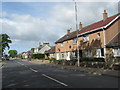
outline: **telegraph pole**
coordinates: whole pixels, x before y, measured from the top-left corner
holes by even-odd
[[[77,13],[77,5],[75,1],[76,0],[72,0],[75,2],[75,16],[76,24],[77,36],[77,55],[78,65],[79,68],[80,64],[80,60],[79,53],[79,49],[78,36],[79,32],[78,28],[78,24]]]

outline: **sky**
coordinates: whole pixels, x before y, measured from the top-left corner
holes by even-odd
[[[24,1],[22,0],[18,1],[12,0],[6,1],[8,0],[3,0],[5,1],[0,2],[0,7],[1,5],[0,12],[0,23],[1,33],[5,33],[9,35],[11,40],[12,40],[12,44],[10,44],[10,50],[17,50],[19,54],[20,52],[31,50],[29,49],[38,47],[38,42],[45,43],[45,42],[50,43],[51,46],[54,46],[56,41],[61,37],[66,34],[67,30],[71,28],[71,32],[74,31],[75,31],[75,13],[74,2],[72,1],[68,2],[68,0],[65,2],[61,2],[61,0],[56,1],[58,2],[52,1],[51,2],[45,1],[47,2],[39,1],[33,2],[33,0],[29,0],[25,2],[25,0]],[[80,21],[81,23],[82,21],[83,27],[91,24],[98,21],[103,19],[103,18],[102,14],[104,10],[107,10],[108,16],[111,16],[118,13],[118,3],[117,1],[103,2],[97,1],[99,2],[94,1],[90,2],[90,0],[89,1],[79,2],[78,0],[77,5],[78,25]]]

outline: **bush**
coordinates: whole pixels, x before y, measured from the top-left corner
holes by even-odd
[[[47,59],[50,61],[56,60],[56,58],[49,58],[51,59]]]
[[[23,57],[21,56],[17,56],[18,58],[23,59]]]
[[[95,58],[85,57],[80,59],[82,60],[80,61],[92,62],[105,62],[104,58]]]
[[[36,59],[44,59],[45,57],[45,55],[40,53],[36,53],[38,54],[33,54],[32,53],[31,58]]]

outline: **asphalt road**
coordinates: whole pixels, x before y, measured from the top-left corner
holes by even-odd
[[[34,64],[32,63],[19,60],[9,60],[11,61],[7,61],[7,62],[2,68],[2,88],[118,88],[118,78],[106,76],[94,75],[86,73],[76,71],[64,70],[59,68],[51,67],[46,65]]]

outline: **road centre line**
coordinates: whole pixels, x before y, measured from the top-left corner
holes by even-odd
[[[47,75],[43,74],[42,75],[42,76],[47,77],[47,78],[56,82],[64,86],[68,86],[68,85],[64,83],[53,78]],[[39,71],[32,69],[34,68],[29,68],[31,70],[34,72],[38,72]],[[19,62],[15,61],[16,62],[22,65],[23,65],[28,68],[28,67],[28,66],[25,65]]]
[[[39,71],[32,69],[34,68],[29,68],[31,70],[34,72],[38,72]],[[21,63],[16,61],[18,63],[22,65],[23,65],[28,68],[28,67],[28,66],[25,65]]]
[[[48,78],[56,82],[65,86],[69,86],[68,85],[64,83],[53,78],[47,75],[43,74],[42,73],[43,76]]]
[[[25,64],[19,63],[21,62],[14,61],[17,62],[19,64],[23,65]]]
[[[31,70],[35,72],[39,72],[38,71],[31,68],[28,68]]]

